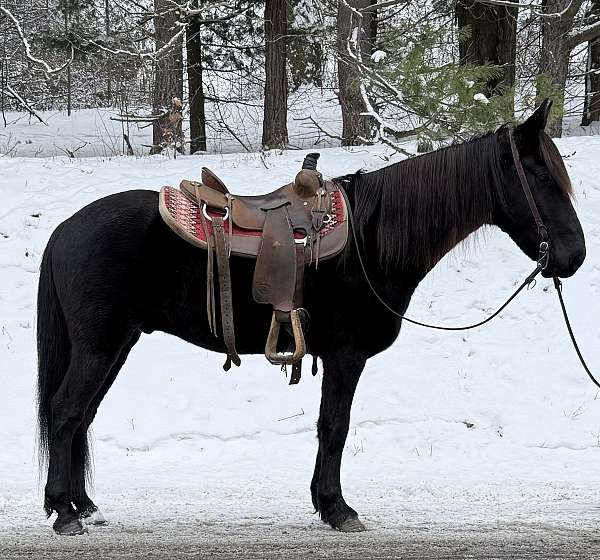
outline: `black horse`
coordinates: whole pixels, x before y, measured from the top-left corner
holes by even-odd
[[[54,528],[59,534],[77,534],[83,531],[82,520],[98,511],[85,489],[88,460],[87,433],[99,406],[141,334],[160,330],[215,352],[225,352],[223,341],[211,334],[206,316],[206,259],[202,251],[176,236],[158,216],[158,192],[139,190],[108,196],[87,206],[58,226],[51,236],[42,260],[38,299],[39,409],[40,446],[49,463],[44,507],[48,515],[57,512]],[[418,283],[446,253],[480,227],[494,224],[507,233],[530,259],[538,258],[539,234],[519,180],[509,144],[507,128],[375,171],[341,177],[353,210],[358,240],[370,279],[385,302],[403,314]],[[306,271],[304,303],[312,318],[307,340],[309,351],[323,361],[322,399],[318,424],[319,447],[311,486],[312,502],[325,522],[344,532],[364,529],[355,511],[344,500],[340,483],[340,467],[354,393],[367,359],[389,347],[400,333],[401,321],[383,308],[368,287],[358,262],[356,245],[351,242],[343,254]],[[528,120],[513,130],[518,150],[536,202],[549,233],[550,253],[544,276],[572,276],[585,259],[585,237],[571,202],[571,185],[558,150],[544,131],[550,104],[544,103]],[[231,258],[232,285],[238,352],[246,354],[262,354],[270,323],[271,307],[254,304],[251,291],[254,260]]]

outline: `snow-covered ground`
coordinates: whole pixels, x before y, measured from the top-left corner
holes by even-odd
[[[358,387],[342,471],[346,498],[372,530],[434,522],[593,520],[600,517],[600,397],[581,369],[570,346],[550,281],[541,279],[496,320],[482,329],[460,333],[439,333],[406,324],[394,347],[369,362]],[[223,373],[221,357],[159,333],[141,339],[100,409],[95,426],[95,494],[99,505],[117,527],[182,520],[206,523],[239,522],[321,527],[312,512],[308,490],[316,451],[315,431],[321,382],[306,371],[300,385],[290,388],[281,373],[261,356],[244,357],[242,367]],[[279,154],[236,154],[166,158],[0,158],[0,536],[25,529],[46,531],[35,453],[35,300],[40,260],[47,238],[59,222],[93,199],[131,188],[151,188],[199,176],[201,166],[210,166],[234,189],[249,193],[250,185],[270,187],[287,182],[297,170],[306,152],[290,151]],[[501,232],[492,231],[446,258],[420,287],[409,309],[411,317],[449,324],[475,321],[498,305],[533,266]],[[580,137],[558,141],[577,192],[577,208],[587,236],[588,258],[576,276],[564,282],[565,296],[580,343],[591,364],[600,369],[600,137]],[[383,147],[321,150],[320,170],[329,175],[386,165],[389,154]]]
[[[0,153],[16,157],[48,157],[52,156],[93,157],[113,156],[127,153],[122,134],[127,132],[136,155],[147,155],[152,144],[152,127],[145,123],[124,123],[118,120],[118,110],[100,108],[76,110],[69,117],[65,111],[39,111],[44,123],[25,113],[6,112],[0,120]],[[312,88],[302,88],[290,95],[288,121],[290,146],[296,148],[325,147],[340,143],[327,135],[341,135],[341,114],[338,99],[331,90]],[[244,151],[254,152],[260,150],[263,112],[262,98],[246,103],[206,103],[207,133],[207,148],[209,153],[228,153]],[[151,114],[149,108],[139,108],[128,111],[141,116]],[[189,139],[189,122],[186,115],[183,125],[185,139]],[[311,116],[327,134],[318,130],[310,121]]]

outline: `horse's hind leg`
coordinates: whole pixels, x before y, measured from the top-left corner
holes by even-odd
[[[79,534],[84,531],[79,514],[72,505],[71,468],[72,447],[74,435],[84,420],[87,411],[94,397],[102,387],[118,355],[116,351],[112,353],[82,346],[72,345],[69,368],[61,384],[51,401],[52,420],[49,437],[49,456],[48,479],[45,491],[45,508],[49,515],[55,510],[58,515],[53,527],[60,534]]]
[[[118,375],[128,356],[130,351],[140,338],[141,333],[136,331],[129,342],[122,349],[117,360],[112,366],[109,373],[102,386],[95,396],[87,411],[82,423],[75,433],[73,440],[71,455],[71,477],[72,499],[74,505],[81,518],[86,524],[99,525],[106,523],[106,519],[89,496],[86,487],[86,475],[88,455],[88,431],[96,415],[99,406]]]

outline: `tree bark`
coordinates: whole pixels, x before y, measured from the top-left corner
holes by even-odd
[[[490,78],[486,85],[486,93],[488,97],[502,92],[507,88],[512,88],[515,82],[516,50],[516,36],[518,8],[485,4],[474,0],[459,0],[456,5],[455,14],[458,28],[465,31],[462,38],[459,42],[459,57],[461,65],[483,65],[490,64],[503,67],[502,76]]]
[[[183,138],[181,120],[175,126],[172,111],[174,106],[173,99],[181,100],[183,96],[183,59],[182,55],[183,43],[181,37],[164,53],[157,60],[155,66],[153,101],[153,114],[161,116],[153,121],[153,143],[151,154],[160,153],[166,144],[173,143],[179,146],[179,151],[183,152]],[[176,34],[179,30],[177,24],[179,17],[172,4],[169,0],[154,0],[155,45],[157,50],[166,45]]]
[[[588,45],[587,72],[585,79],[585,90],[584,107],[582,121],[582,126],[586,126],[595,121],[600,121],[600,36],[594,40],[590,40]],[[592,0],[592,5],[587,15],[600,19],[600,0]]]
[[[198,151],[207,151],[206,133],[205,102],[203,83],[202,52],[202,47],[200,35],[201,27],[196,16],[190,20],[186,33],[187,57],[187,65],[189,100],[190,126],[190,153],[194,153]],[[199,7],[200,0],[195,0],[192,4],[195,9]]]
[[[584,0],[542,0],[545,15],[557,13],[556,17],[542,17],[542,46],[539,75],[537,79],[536,99],[539,105],[544,98],[549,97],[554,101],[552,114],[547,129],[548,133],[552,136],[558,137],[562,136],[562,124],[564,109],[564,96],[570,56],[573,49],[578,45],[585,42],[594,40],[600,36],[600,21],[593,25],[585,26],[576,33],[573,29],[576,16]]]
[[[347,0],[347,3],[339,2],[337,16],[337,39],[336,43],[339,90],[338,96],[342,113],[342,146],[363,144],[371,135],[371,117],[364,114],[367,109],[360,90],[361,82],[361,76],[357,62],[352,55],[359,56],[366,62],[372,53],[374,45],[373,40],[376,35],[376,24],[373,23],[375,11],[362,11],[362,17],[358,16],[351,8],[358,10],[364,10],[377,2],[373,0]]]
[[[554,137],[562,137],[562,123],[564,108],[564,93],[568,71],[569,58],[572,47],[569,42],[568,33],[572,30],[574,17],[566,14],[559,18],[542,18],[542,44],[539,73],[537,77],[536,92],[536,104],[539,105],[547,96],[553,100],[553,110],[547,126],[547,132]],[[563,11],[570,0],[545,0],[544,4],[546,8],[545,13],[549,14]]]
[[[265,149],[286,147],[288,143],[287,116],[288,93],[287,70],[286,60],[288,23],[287,19],[288,11],[287,0],[266,0],[264,21],[266,54],[265,59],[265,91],[262,145]]]

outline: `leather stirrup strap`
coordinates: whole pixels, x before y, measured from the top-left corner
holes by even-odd
[[[207,245],[207,317],[210,331],[217,337],[216,320],[216,310],[214,284],[214,265],[213,242],[213,235],[209,230],[206,218],[201,210],[199,213],[203,230]],[[195,186],[196,194],[198,196],[198,187]]]
[[[217,260],[219,279],[221,322],[224,342],[227,349],[227,359],[223,367],[225,371],[230,370],[232,361],[238,367],[241,362],[235,347],[235,338],[233,318],[233,309],[230,272],[228,254],[224,221],[222,217],[214,217],[212,222]]]
[[[294,298],[294,305],[295,309],[301,308],[303,304],[302,298],[303,294],[305,257],[305,250],[303,245],[297,243],[296,248],[296,280]],[[298,384],[301,378],[302,364],[302,358],[301,358],[292,364],[291,373],[289,384],[290,385]]]

